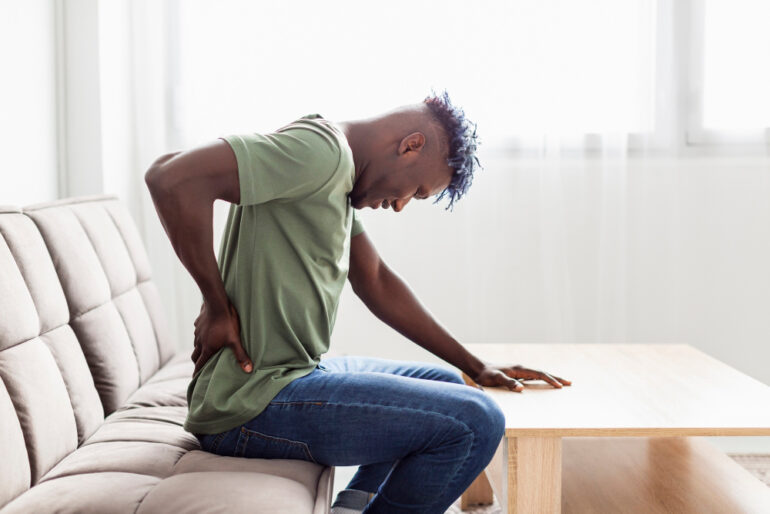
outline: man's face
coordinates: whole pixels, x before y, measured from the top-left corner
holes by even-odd
[[[370,162],[370,169],[367,174],[367,181],[361,180],[357,181],[350,195],[352,206],[357,209],[368,207],[375,209],[381,207],[399,212],[413,199],[425,199],[440,193],[449,186],[454,170],[446,164],[446,159],[428,158],[410,160],[402,157],[395,159],[385,159],[381,162]]]

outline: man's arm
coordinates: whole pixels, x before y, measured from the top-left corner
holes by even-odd
[[[514,391],[521,392],[524,386],[515,379],[541,379],[558,388],[572,383],[561,378],[552,376],[547,373],[518,366],[493,366],[484,363],[469,352],[445,330],[421,304],[406,283],[383,262],[366,233],[362,232],[351,239],[349,280],[355,293],[378,318],[403,335],[439,357],[460,369],[478,384],[486,386],[505,386]]]
[[[349,280],[355,293],[379,319],[409,339],[463,371],[472,378],[477,376],[486,365],[469,352],[447,332],[419,301],[404,280],[386,265],[377,252],[365,231],[351,239]]]
[[[193,359],[196,363],[196,372],[210,356],[224,346],[230,347],[244,370],[250,372],[251,364],[242,346],[238,329],[237,315],[228,298],[220,274],[213,248],[213,204],[217,198],[233,203],[240,203],[240,195],[237,160],[230,146],[224,140],[218,140],[188,151],[171,153],[158,158],[145,174],[145,180],[162,224],[176,253],[199,287],[204,299],[202,310],[203,321],[196,324],[196,341]]]

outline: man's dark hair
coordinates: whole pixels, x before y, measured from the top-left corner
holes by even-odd
[[[479,143],[476,132],[476,124],[467,119],[462,109],[453,105],[446,90],[438,95],[434,92],[424,100],[434,118],[443,128],[447,136],[449,149],[447,163],[455,170],[449,186],[440,193],[434,203],[437,203],[446,196],[450,197],[446,209],[451,210],[455,201],[459,200],[468,190],[471,184],[475,170],[481,166],[475,152]]]

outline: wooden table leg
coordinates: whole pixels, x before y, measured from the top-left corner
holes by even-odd
[[[517,437],[506,437],[501,442],[495,455],[485,471],[493,490],[501,505],[501,512],[511,514],[559,514],[561,510],[561,438]]]
[[[491,505],[494,501],[492,489],[488,478],[486,472],[482,472],[461,496],[461,511],[475,505]],[[466,385],[479,389],[483,389],[479,386],[466,374],[461,373]]]
[[[503,514],[561,514],[562,459],[562,440],[558,437],[506,437],[502,439],[494,456],[485,470],[461,496],[461,509],[474,504],[492,504],[492,498],[489,485],[501,504]],[[467,385],[478,387],[468,376],[463,373],[463,377]]]

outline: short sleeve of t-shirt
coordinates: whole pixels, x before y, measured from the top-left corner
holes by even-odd
[[[363,224],[355,208],[353,211],[353,215],[351,233],[351,238],[363,232],[364,228]]]
[[[255,133],[222,137],[232,147],[237,159],[240,188],[240,205],[258,204],[277,199],[289,200],[302,198],[316,191],[326,183],[337,169],[340,159],[340,147],[336,139],[319,128],[312,127],[313,122],[308,120],[300,120],[276,132],[265,134]]]

